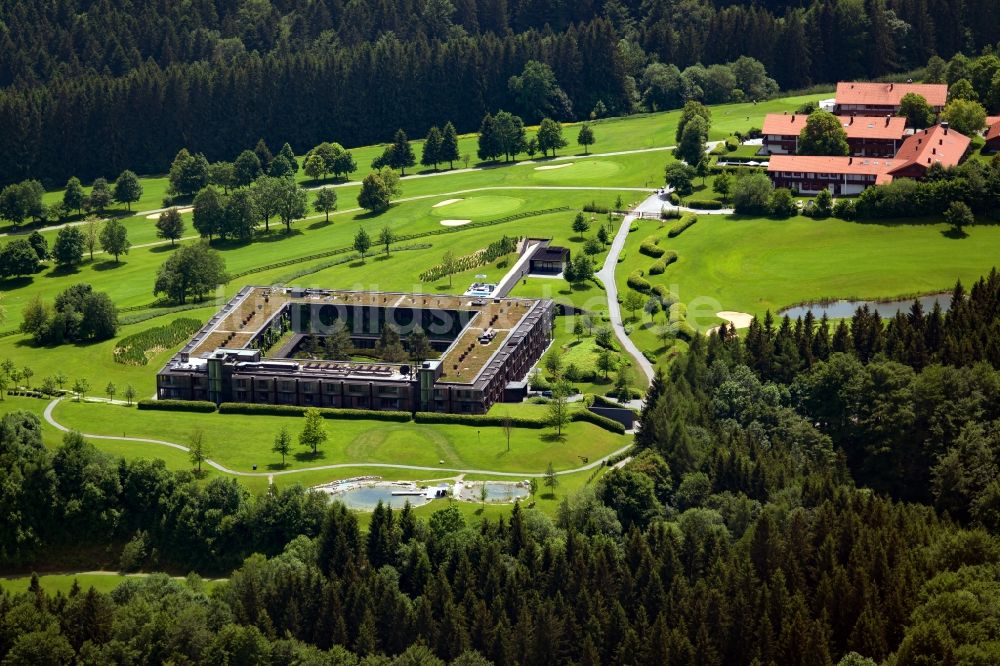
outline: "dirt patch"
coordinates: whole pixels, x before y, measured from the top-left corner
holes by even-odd
[[[466,225],[472,221],[467,219],[464,220],[452,219],[447,219],[445,220],[441,220],[440,223],[441,225],[449,227],[454,227]]]
[[[534,171],[535,170],[543,171],[547,170],[551,170],[565,168],[573,165],[575,163],[569,162],[571,163],[566,163],[555,165],[547,165],[535,167]]]
[[[189,206],[176,208],[180,214],[184,214],[189,213],[193,211],[193,207]],[[160,218],[161,212],[146,215],[146,219],[155,220]]]
[[[462,201],[464,199],[458,198],[453,198],[451,199],[447,199],[437,203],[432,206],[432,208],[437,208],[446,206],[455,203]]]

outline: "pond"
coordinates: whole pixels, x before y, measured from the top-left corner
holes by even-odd
[[[865,305],[879,313],[882,318],[891,318],[900,310],[907,312],[911,307],[914,300],[918,300],[921,304],[925,313],[931,312],[935,302],[939,302],[943,311],[947,311],[950,305],[951,293],[939,293],[920,297],[916,299],[911,298],[888,301],[871,301],[839,300],[823,303],[812,303],[792,307],[777,313],[782,317],[787,315],[792,319],[805,316],[810,309],[818,320],[825,313],[829,319],[844,319],[852,317],[857,309]]]
[[[373,511],[380,500],[386,506],[396,509],[402,509],[408,500],[412,507],[422,506],[431,501],[424,492],[414,486],[386,483],[351,487],[345,490],[329,492],[331,501],[340,501],[349,509],[365,511]]]

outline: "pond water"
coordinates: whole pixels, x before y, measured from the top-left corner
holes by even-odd
[[[939,302],[943,311],[947,311],[950,305],[951,293],[939,293],[920,297],[916,299],[911,298],[883,302],[871,301],[838,300],[825,303],[812,303],[789,308],[778,313],[781,317],[788,315],[792,320],[805,316],[810,309],[818,320],[825,313],[829,319],[845,319],[853,316],[857,308],[868,305],[870,309],[877,311],[882,318],[891,318],[900,310],[907,312],[911,307],[914,300],[918,300],[921,304],[925,313],[931,312],[935,302]]]
[[[371,485],[353,488],[345,491],[331,494],[331,501],[339,501],[344,503],[349,509],[368,511],[374,510],[379,501],[395,509],[402,509],[407,501],[414,507],[421,506],[431,501],[421,494],[407,495],[393,495],[394,491],[398,492],[405,489],[397,485]]]

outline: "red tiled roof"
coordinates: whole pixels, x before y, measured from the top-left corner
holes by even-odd
[[[936,162],[940,162],[943,166],[956,166],[964,155],[970,144],[969,138],[953,130],[944,128],[940,125],[936,125],[930,128],[919,131],[907,138],[897,152],[895,160],[899,165],[893,171],[911,164],[919,164],[926,167]]]
[[[989,122],[988,118],[988,128],[985,137],[986,141],[992,141],[1000,138],[1000,117],[992,118],[993,122]]]
[[[878,83],[870,82],[840,82],[837,86],[835,101],[839,105],[898,106],[903,96],[908,93],[915,93],[924,97],[931,107],[942,107],[947,103],[947,84]]]
[[[890,117],[886,118],[859,116],[854,117],[842,115],[837,117],[843,127],[849,139],[872,139],[899,140],[904,138],[906,119],[902,117]],[[805,125],[808,116],[799,114],[767,114],[763,124],[762,133],[766,135],[779,135],[786,136],[799,134]]]
[[[890,170],[900,166],[901,162],[895,159],[860,157],[821,156],[777,155],[771,155],[768,165],[768,172],[796,172],[855,175],[886,175]]]

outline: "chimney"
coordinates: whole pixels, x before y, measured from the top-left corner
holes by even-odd
[[[849,161],[848,163],[849,165],[853,164],[853,157],[849,157]]]
[[[943,145],[943,139],[939,139],[939,145]]]
[[[890,83],[889,87],[889,91],[892,91],[893,89],[894,84],[892,83]]]
[[[853,125],[854,120],[854,116],[852,115],[849,122],[849,125]]]
[[[885,119],[885,125],[887,128],[890,124],[890,116],[887,115]]]
[[[932,148],[932,155],[936,155],[936,147],[934,148]]]

